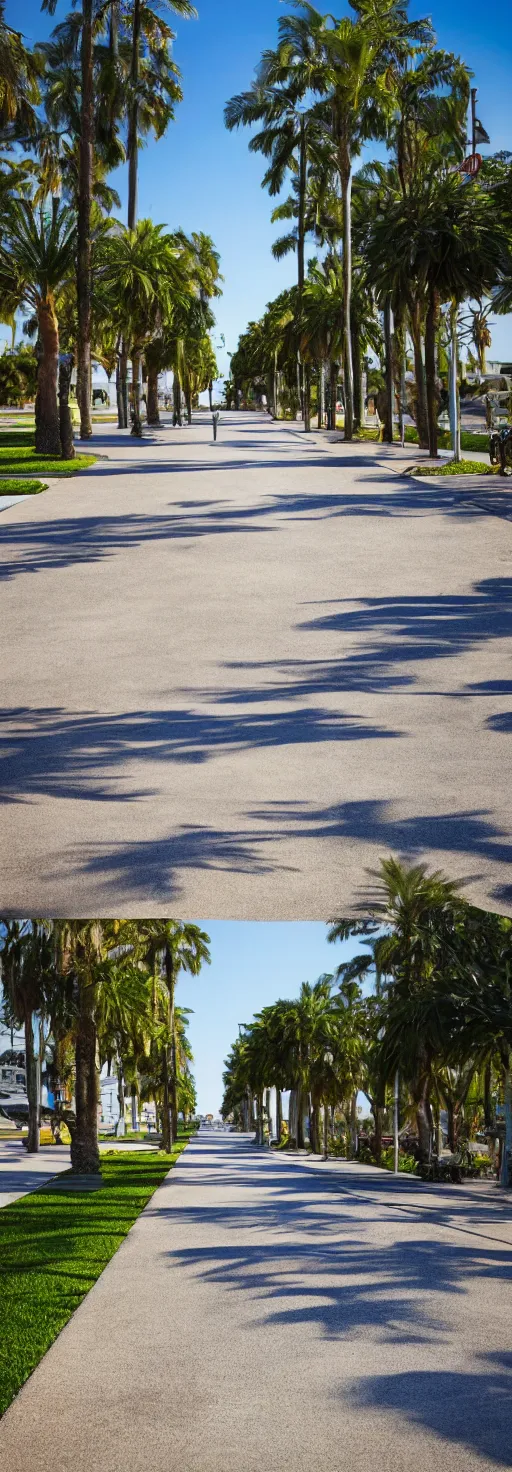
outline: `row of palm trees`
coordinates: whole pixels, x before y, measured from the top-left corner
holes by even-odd
[[[159,139],[170,123],[181,94],[180,75],[172,56],[173,33],[161,9],[186,17],[196,14],[189,0],[166,0],[164,7],[149,0],[84,0],[56,26],[50,40],[30,52],[7,24],[0,4],[0,69],[4,52],[11,58],[11,90],[0,110],[0,136],[4,145],[0,168],[0,309],[4,320],[13,322],[19,308],[27,315],[26,330],[37,334],[38,388],[36,403],[36,448],[43,453],[73,455],[68,404],[71,359],[76,362],[81,439],[91,436],[91,356],[116,375],[119,426],[128,426],[128,362],[132,360],[132,433],[142,433],[140,405],[141,364],[147,373],[148,422],[158,423],[157,373],[167,369],[175,371],[175,418],[180,422],[183,391],[189,413],[194,396],[212,383],[217,371],[210,335],[214,320],[210,302],[220,291],[219,257],[211,238],[200,231],[189,236],[137,218],[140,143],[150,131]],[[108,173],[127,159],[129,181],[127,226],[112,217],[120,198],[108,182]],[[59,404],[59,355],[71,358],[62,367]],[[57,0],[47,0],[42,9],[55,10]]]
[[[323,1110],[325,1150],[334,1110],[341,1118],[355,1155],[358,1141],[357,1096],[361,1090],[369,1100],[373,1119],[373,1157],[380,1164],[383,1130],[399,1073],[402,1123],[413,1121],[420,1162],[430,1160],[440,1106],[447,1110],[449,1143],[453,1151],[477,1122],[491,1133],[496,1124],[496,1101],[504,1100],[506,1129],[502,1160],[502,1182],[507,1185],[512,1167],[512,920],[471,906],[462,897],[456,884],[420,865],[407,868],[392,858],[383,861],[361,906],[362,920],[338,920],[329,927],[330,942],[357,938],[364,942],[353,958],[313,984],[303,983],[298,998],[280,1000],[262,1010],[240,1033],[226,1062],[223,1114],[232,1116],[243,1129],[251,1128],[255,1104],[258,1140],[262,1139],[266,1091],[276,1088],[278,1143],[283,1133],[281,1091],[290,1090],[289,1137],[299,1149],[306,1144],[305,1118],[309,1117],[309,1142],[314,1152],[322,1148],[321,1114]]]
[[[274,210],[272,220],[289,220],[291,228],[273,244],[277,259],[293,250],[297,257],[297,287],[270,304],[262,321],[250,324],[232,361],[232,375],[239,388],[283,373],[289,394],[296,382],[305,429],[310,427],[309,393],[312,364],[319,380],[330,361],[333,381],[342,370],[346,440],[362,425],[361,366],[378,333],[386,389],[385,436],[392,439],[394,394],[403,406],[407,341],[412,345],[415,387],[410,399],[421,444],[437,455],[437,424],[440,395],[437,345],[440,326],[449,337],[454,447],[459,456],[457,389],[461,307],[467,301],[476,301],[482,319],[484,294],[493,292],[497,310],[508,310],[512,296],[512,166],[506,154],[488,159],[475,180],[460,171],[467,148],[466,130],[471,74],[460,58],[439,48],[430,20],[411,20],[401,0],[351,0],[352,16],[339,19],[323,14],[305,0],[292,0],[295,12],[280,19],[277,49],[265,52],[251,88],[229,100],[225,114],[227,128],[259,125],[248,146],[268,161],[262,184],[275,196],[291,177],[291,195]],[[371,141],[385,143],[389,158],[352,171],[363,146]],[[304,254],[308,237],[326,251],[321,269],[315,262],[308,280]],[[291,318],[283,320],[283,297],[287,295]],[[277,393],[271,392],[273,411],[278,410]]]
[[[24,1029],[29,1115],[27,1147],[30,1152],[38,1151],[40,1134],[40,1084],[43,1062],[55,1098],[54,1113],[68,1125],[71,1137],[71,1162],[74,1172],[89,1174],[99,1170],[98,1115],[100,1069],[105,1064],[117,1075],[120,1119],[124,1119],[124,1098],[127,1085],[134,1100],[154,1099],[160,1116],[163,1149],[169,1152],[177,1133],[179,1110],[187,1117],[196,1105],[187,1032],[188,1013],[176,1005],[176,985],[181,972],[196,975],[210,959],[208,935],[195,925],[175,920],[116,921],[90,920],[19,921],[5,922],[0,939],[0,977],[2,985],[4,1022]]]

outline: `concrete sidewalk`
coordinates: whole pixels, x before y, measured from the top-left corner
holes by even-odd
[[[0,1208],[5,1206],[43,1185],[54,1176],[70,1168],[69,1146],[42,1146],[37,1155],[28,1155],[22,1141],[22,1137],[18,1135],[12,1139],[0,1139]]]
[[[209,918],[314,919],[355,911],[366,869],[390,852],[423,859],[467,881],[468,899],[512,913],[512,794],[506,771],[510,726],[512,608],[510,494],[494,487],[458,492],[451,481],[420,483],[400,474],[418,453],[411,447],[339,443],[257,415],[225,414],[215,447],[207,416],[180,431],[164,427],[139,443],[107,426],[94,443],[109,459],[1,514],[4,736],[0,914],[184,914]]]
[[[510,1279],[512,1268],[509,1202],[457,1187],[434,1191],[361,1168],[340,1169],[332,1181],[323,1173],[257,1149],[245,1138],[203,1131],[190,1145],[0,1425],[0,1461],[13,1472],[49,1467],[58,1472],[103,1472],[106,1457],[114,1472],[298,1472],[409,1472],[426,1465],[430,1472],[493,1472],[511,1465]],[[55,1418],[45,1414],[49,1383],[66,1385]]]

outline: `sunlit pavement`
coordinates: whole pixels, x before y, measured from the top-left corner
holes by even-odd
[[[491,1472],[511,1466],[510,1278],[512,1267],[510,1204],[493,1186],[430,1188],[366,1168],[337,1166],[333,1173],[254,1148],[247,1138],[201,1131],[157,1193],[106,1270],[21,1393],[0,1426],[0,1461],[12,1472],[27,1472],[27,1447],[32,1467],[51,1467],[53,1472],[103,1472],[106,1454],[114,1472],[379,1472]],[[57,1416],[47,1415],[48,1385],[65,1385]]]
[[[10,1139],[0,1139],[0,1209],[41,1186],[60,1172],[69,1168],[69,1148],[65,1146],[44,1145],[36,1155],[28,1155],[21,1136],[17,1135]]]
[[[94,441],[103,458],[90,472],[4,511],[0,520],[3,583],[1,609],[4,718],[1,913],[65,915],[173,913],[213,918],[323,918],[355,908],[368,867],[388,852],[423,858],[468,882],[465,893],[476,902],[511,912],[511,790],[507,768],[510,729],[512,601],[510,491],[483,477],[459,491],[451,481],[417,483],[402,473],[419,452],[369,444],[350,446],[260,416],[223,414],[216,446],[207,416],[180,431],[165,427],[139,442],[107,425]]]

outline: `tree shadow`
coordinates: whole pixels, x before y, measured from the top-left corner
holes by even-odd
[[[353,839],[399,854],[405,861],[430,850],[463,854],[476,860],[480,857],[506,864],[512,861],[512,843],[508,831],[497,826],[494,816],[482,810],[471,810],[434,814],[422,813],[400,819],[395,817],[395,804],[385,799],[369,799],[335,804],[316,809],[312,804],[297,802],[268,803],[265,807],[253,810],[253,818],[270,823],[281,839],[292,838],[336,839],[341,845]]]
[[[225,715],[182,709],[146,712],[132,711],[106,715],[86,711],[70,713],[58,708],[16,708],[1,714],[5,735],[0,741],[0,788],[4,800],[27,801],[35,792],[65,798],[124,802],[151,795],[152,789],[122,788],[129,778],[130,763],[146,762],[148,766],[171,763],[200,765],[220,755],[277,747],[311,746],[321,742],[345,742],[399,738],[401,732],[350,714],[311,706],[283,711]]]
[[[338,1392],[342,1401],[356,1405],[362,1412],[376,1409],[431,1433],[446,1441],[466,1448],[500,1467],[512,1467],[511,1423],[512,1419],[512,1353],[504,1352],[475,1354],[474,1367],[469,1372],[450,1370],[419,1370],[368,1377]]]

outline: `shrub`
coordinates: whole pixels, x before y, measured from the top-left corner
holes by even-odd
[[[399,1151],[398,1164],[399,1171],[415,1174],[417,1163],[413,1154]],[[393,1170],[394,1166],[394,1152],[393,1145],[382,1151],[381,1163],[387,1170]]]

